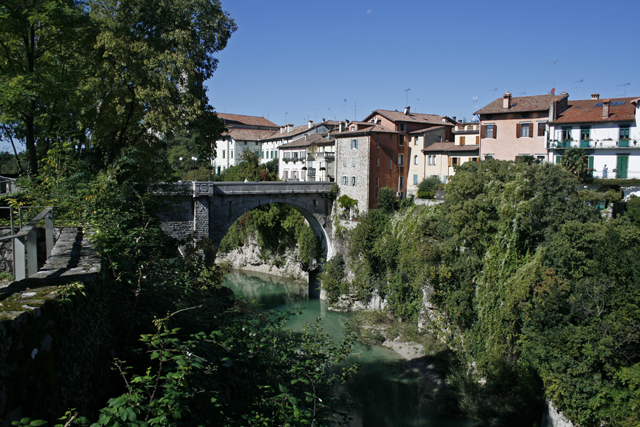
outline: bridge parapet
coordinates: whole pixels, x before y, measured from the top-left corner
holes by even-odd
[[[331,187],[333,183],[323,182],[289,182],[274,181],[270,182],[226,182],[222,183],[216,182],[197,182],[193,183],[194,191],[194,196],[208,196],[239,195],[258,195],[289,194],[293,193],[300,194],[317,194],[327,192]]]

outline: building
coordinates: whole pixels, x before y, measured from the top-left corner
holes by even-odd
[[[216,143],[215,154],[215,158],[212,163],[215,174],[219,174],[230,167],[239,163],[241,154],[246,150],[252,151],[260,156],[262,149],[261,141],[279,131],[278,125],[262,117],[222,113],[217,113],[218,117],[224,120],[227,129]]]
[[[279,147],[299,140],[307,136],[314,134],[321,134],[338,129],[340,122],[336,121],[327,121],[323,118],[321,123],[315,124],[310,119],[307,124],[295,127],[291,124],[280,127],[279,131],[262,140],[262,148],[263,154],[261,155],[265,160],[265,162],[278,157]],[[279,163],[279,175],[280,179],[284,179],[282,161],[280,158]],[[293,172],[292,167],[288,171]],[[288,177],[291,178],[291,173]]]
[[[585,149],[589,156],[589,167],[592,171],[592,176],[596,178],[602,178],[605,164],[608,170],[607,178],[640,178],[640,120],[638,112],[640,99],[636,97],[622,98],[600,99],[598,94],[594,94],[590,100],[569,101],[566,109],[557,115],[555,119],[549,122],[548,160],[555,163],[560,163],[564,151],[568,148],[573,147]]]
[[[335,135],[336,143],[336,179],[341,189],[341,194],[345,194],[358,201],[358,208],[361,213],[377,207],[377,196],[379,188],[390,187],[395,191],[398,198],[404,198],[407,193],[411,155],[415,150],[415,132],[441,126],[443,138],[451,140],[453,120],[446,117],[429,114],[411,113],[407,106],[403,112],[384,110],[375,110],[361,122],[346,123],[346,129]]]
[[[443,140],[438,127],[422,131],[419,138],[425,142],[420,154],[412,155],[412,168],[409,173],[412,178],[412,184],[409,188],[410,195],[417,193],[417,184],[424,178],[436,176],[444,183],[448,182],[449,177],[455,174],[455,167],[470,161],[479,162],[479,123],[458,123],[451,131],[454,141]]]
[[[279,147],[279,178],[286,181],[306,181],[310,182],[317,181],[334,182],[335,178],[335,140],[329,131],[324,133],[319,133],[305,134],[300,138]]]
[[[531,156],[542,161],[547,158],[546,134],[548,122],[553,120],[568,107],[568,93],[518,97],[512,97],[510,92],[506,92],[502,98],[494,101],[476,112],[480,117],[480,159],[492,158],[500,160],[514,160],[522,156]]]

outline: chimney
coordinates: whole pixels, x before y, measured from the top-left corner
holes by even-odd
[[[339,125],[339,132],[342,133],[344,129],[344,125],[343,122],[340,122]]]
[[[505,92],[505,93],[503,96],[503,109],[508,109],[510,108],[511,94],[510,92]]]
[[[603,103],[602,117],[603,119],[607,119],[609,118],[609,114],[610,108],[609,110],[611,100],[604,100]]]
[[[456,122],[456,116],[452,116],[452,119],[455,124]]]
[[[556,102],[555,100],[550,103],[549,114],[549,120],[554,121],[558,118],[556,117],[557,107],[557,100]]]
[[[309,129],[311,128],[313,124],[313,120],[308,120],[308,129]]]
[[[325,123],[325,118],[322,118],[322,123]]]
[[[306,134],[304,135],[305,141],[306,143],[308,136],[307,134]]]
[[[404,112],[405,115],[409,115],[410,113],[410,106],[406,106]]]
[[[598,100],[600,95],[597,92],[596,94],[592,94],[591,97],[592,100]]]
[[[284,126],[281,126],[280,129],[280,134],[283,134],[284,132]]]

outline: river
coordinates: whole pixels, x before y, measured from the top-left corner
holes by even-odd
[[[361,368],[358,374],[347,386],[358,406],[351,427],[469,427],[473,424],[466,420],[442,415],[442,405],[435,402],[432,396],[436,385],[426,380],[409,368],[407,361],[393,351],[381,346],[368,347],[360,343],[355,344],[350,360],[360,362]],[[340,338],[350,315],[329,311],[326,302],[308,296],[307,285],[283,278],[259,273],[234,270],[226,275],[223,285],[229,287],[237,295],[251,301],[255,300],[267,310],[285,310],[299,307],[303,309],[302,315],[293,316],[286,326],[298,331],[306,323],[312,323],[321,318],[325,332],[336,338]]]

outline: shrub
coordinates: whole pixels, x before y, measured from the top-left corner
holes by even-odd
[[[378,205],[378,209],[386,213],[392,213],[395,209],[395,193],[394,189],[387,187],[381,187],[379,191],[377,199]]]
[[[440,181],[439,177],[435,176],[431,176],[431,177],[423,179],[418,185],[418,198],[434,198],[432,197],[420,197],[420,193],[434,192],[434,196],[436,190],[441,189],[442,185],[441,181]]]
[[[435,191],[420,191],[420,189],[417,193],[417,198],[424,199],[431,199],[435,198]]]

